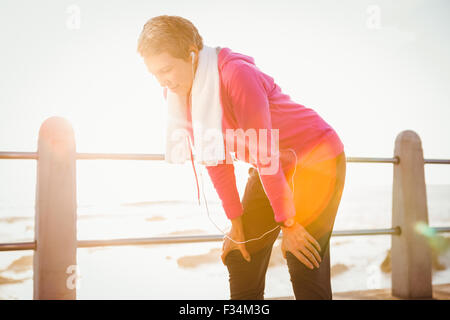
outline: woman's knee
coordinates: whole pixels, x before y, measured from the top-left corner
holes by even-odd
[[[256,300],[263,299],[265,286],[265,278],[268,265],[268,259],[270,259],[271,248],[268,247],[252,255],[251,261],[247,262],[238,250],[234,250],[230,251],[225,259],[225,263],[228,269],[229,273],[230,295],[232,300],[249,299],[254,299]]]
[[[239,290],[241,291],[235,290],[231,290],[230,293],[230,300],[264,300],[264,286],[263,288],[259,288],[248,290],[249,289]]]
[[[292,253],[288,252],[286,254],[287,262],[294,293],[297,300],[332,300],[330,269],[329,251],[327,250],[322,261],[319,266],[319,268],[310,269],[297,259]]]

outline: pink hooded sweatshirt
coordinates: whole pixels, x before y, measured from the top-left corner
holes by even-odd
[[[226,216],[231,220],[243,214],[243,209],[237,189],[233,163],[229,152],[233,152],[238,159],[251,164],[258,170],[263,187],[274,212],[275,220],[279,222],[295,216],[295,206],[292,192],[284,173],[291,169],[295,159],[290,148],[296,152],[297,160],[303,162],[312,163],[333,158],[344,151],[344,146],[333,128],[322,119],[315,111],[300,104],[293,102],[288,95],[284,94],[272,78],[258,69],[252,57],[231,51],[229,48],[221,48],[218,57],[218,64],[220,83],[220,94],[223,113],[222,120],[222,128],[228,162],[206,167],[223,206]],[[273,157],[267,164],[267,159],[249,159],[249,139],[239,139],[238,135],[230,140],[226,133],[227,129],[256,130],[257,141],[261,141],[261,135],[265,135],[266,143],[257,145],[258,151],[271,157],[272,139],[271,130],[278,129],[280,158]],[[237,148],[245,145],[245,158],[239,158],[240,153]],[[311,153],[309,152],[319,145],[325,145],[322,151]],[[264,174],[264,168],[279,168],[270,174]],[[259,150],[262,144],[266,150]],[[192,119],[188,118],[190,124]]]

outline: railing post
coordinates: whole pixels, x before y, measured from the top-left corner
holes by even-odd
[[[422,222],[428,224],[428,215],[423,152],[420,137],[413,131],[408,130],[400,133],[396,138],[394,155],[400,158],[399,164],[394,165],[392,211],[392,227],[400,226],[402,235],[392,235],[391,259],[392,263],[392,295],[400,298],[411,299],[417,298],[422,299],[432,298],[431,251],[425,237],[417,232],[417,224]]]
[[[63,118],[57,117],[52,117],[43,122],[39,131],[35,213],[35,228],[36,250],[34,254],[33,299],[76,299],[76,288],[70,280],[70,270],[76,269],[77,236],[76,229],[77,222],[76,217],[76,152],[74,134],[73,130],[69,122]]]

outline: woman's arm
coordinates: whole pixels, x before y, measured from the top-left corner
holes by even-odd
[[[225,263],[225,259],[228,253],[234,249],[238,249],[246,260],[250,262],[251,257],[246,248],[244,243],[245,239],[244,230],[242,220],[243,209],[237,188],[234,170],[234,166],[231,159],[227,163],[214,166],[206,166],[207,169],[218,195],[222,202],[225,213],[232,224],[231,229],[223,243],[221,258],[224,265]],[[227,151],[227,156],[230,156]]]
[[[239,194],[237,189],[234,168],[232,161],[227,161],[227,163],[221,164],[214,166],[206,166],[209,175],[218,195],[221,200],[227,218],[231,220],[241,216],[243,212],[243,208],[241,203]],[[228,157],[229,155],[228,151],[227,153]]]
[[[257,157],[256,164],[264,189],[274,211],[276,221],[279,222],[295,216],[295,208],[293,195],[283,172],[278,153],[278,142],[271,139],[274,137],[278,138],[278,135],[274,134],[272,126],[268,94],[272,88],[270,83],[266,83],[259,75],[260,71],[254,66],[240,62],[231,62],[227,66],[232,73],[227,84],[228,94],[231,100],[234,114],[239,125],[244,131],[253,129],[257,137],[257,145],[249,147],[254,149],[258,155],[266,155],[265,159]]]

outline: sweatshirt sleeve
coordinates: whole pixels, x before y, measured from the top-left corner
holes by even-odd
[[[206,166],[209,175],[212,181],[218,195],[221,200],[223,208],[228,219],[233,219],[241,216],[243,212],[243,208],[241,203],[239,194],[237,188],[233,162],[230,153],[226,152],[227,161],[225,163],[219,164],[215,166]]]
[[[273,84],[269,82],[264,82],[255,66],[244,64],[236,64],[232,74],[228,89],[233,108],[234,114],[239,125],[245,132],[249,129],[256,134],[256,138],[257,143],[249,143],[249,151],[251,156],[250,161],[257,167],[263,187],[274,212],[275,220],[279,222],[295,216],[295,206],[292,192],[285,177],[279,158],[278,130],[272,128],[272,124],[268,97],[268,93],[272,88]],[[273,136],[271,130],[276,130]]]

